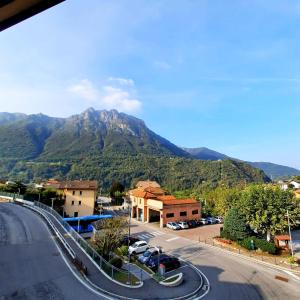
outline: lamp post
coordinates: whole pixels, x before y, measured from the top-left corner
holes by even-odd
[[[290,225],[290,221],[288,209],[287,210],[288,227],[289,229],[290,245],[292,257],[294,256],[293,245],[291,232]]]
[[[53,206],[55,198],[51,198],[51,207],[53,210]]]

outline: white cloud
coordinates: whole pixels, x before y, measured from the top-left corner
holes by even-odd
[[[134,81],[132,79],[128,79],[115,77],[109,77],[108,80],[114,83],[121,84],[119,85],[126,86],[132,86],[133,88],[134,84]]]
[[[136,97],[136,91],[133,79],[118,78],[110,77],[108,80],[109,84],[97,87],[90,81],[88,79],[84,79],[68,88],[68,91],[77,97],[88,102],[93,105],[97,108],[102,109],[117,109],[117,110],[130,113],[137,112],[141,109],[142,105],[141,101]]]
[[[97,100],[98,97],[99,99],[99,94],[96,88],[95,89],[93,85],[88,79],[84,79],[80,81],[80,82],[69,87],[68,89],[71,93],[75,94],[84,99],[92,102]]]

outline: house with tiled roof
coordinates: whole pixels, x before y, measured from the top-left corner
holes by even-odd
[[[152,222],[159,222],[161,228],[163,227],[169,222],[201,219],[201,207],[199,202],[194,199],[178,199],[172,195],[167,195],[165,191],[161,187],[157,187],[141,185],[138,186],[134,189],[129,191],[128,195],[131,201],[131,217],[141,222],[151,223]]]
[[[62,195],[65,200],[64,209],[64,215],[70,217],[78,217],[90,215],[93,215],[94,213],[96,198],[98,187],[97,181],[93,180],[79,180],[59,181],[54,179],[50,179],[42,186],[46,187],[50,187],[57,190],[58,193]]]

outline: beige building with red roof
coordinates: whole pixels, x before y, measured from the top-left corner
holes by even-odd
[[[166,195],[165,191],[161,187],[151,185],[147,186],[144,184],[148,181],[144,181],[143,184],[134,189],[129,191],[129,196],[132,205],[131,214],[132,218],[135,218],[139,221],[148,223],[153,222],[160,222],[160,227],[164,227],[169,222],[185,221],[199,219],[201,218],[201,207],[199,202],[194,199],[177,199],[172,195]]]
[[[44,185],[44,187],[48,187],[55,189],[62,195],[65,200],[64,209],[64,215],[70,217],[78,217],[90,215],[94,214],[95,205],[98,187],[97,181],[93,180],[83,180],[63,181],[61,182],[54,179],[49,179]]]

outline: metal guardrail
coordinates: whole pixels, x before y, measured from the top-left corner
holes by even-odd
[[[132,274],[128,271],[120,269],[114,266],[105,260],[89,243],[85,240],[65,221],[63,219],[55,210],[48,206],[39,202],[34,202],[35,206],[36,206],[46,211],[54,216],[57,220],[66,230],[69,234],[90,257],[108,277],[120,283],[125,284],[129,286],[140,286],[140,281],[132,280]],[[126,281],[124,282],[125,277]]]
[[[23,196],[16,193],[0,192],[0,196],[9,197],[14,199],[16,198],[20,199],[24,199],[24,198]]]
[[[40,214],[44,217],[50,226],[51,228],[59,239],[73,260],[74,259],[76,258],[76,255],[74,251],[62,235],[57,229],[53,223],[49,218],[42,210],[35,207],[34,206],[25,204],[26,206]]]

